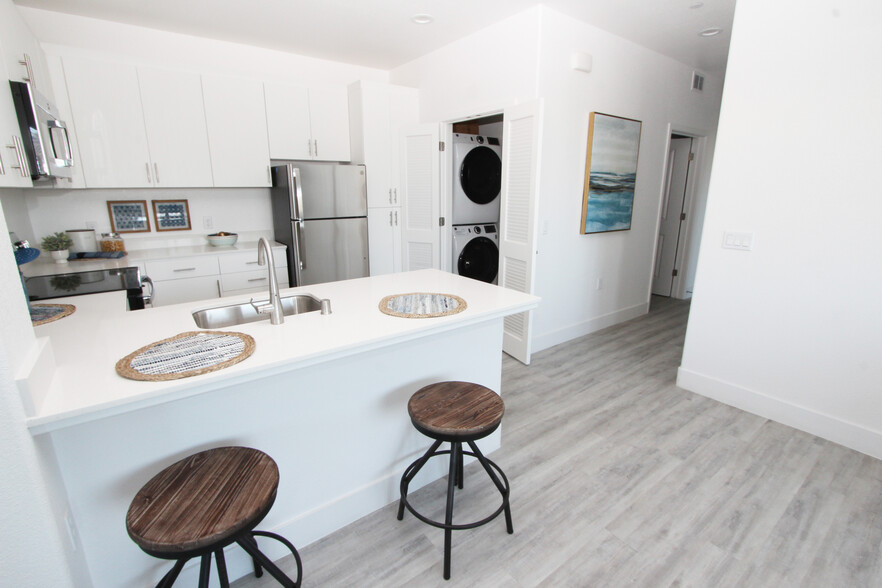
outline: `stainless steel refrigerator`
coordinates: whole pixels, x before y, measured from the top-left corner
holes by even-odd
[[[365,167],[360,165],[308,162],[293,162],[272,167],[273,186],[271,192],[274,236],[275,240],[286,245],[290,286],[299,286],[369,276],[368,237]]]

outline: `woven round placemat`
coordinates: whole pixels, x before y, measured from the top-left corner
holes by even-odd
[[[119,375],[129,379],[144,381],[164,381],[199,375],[223,369],[240,362],[249,357],[254,352],[255,344],[253,337],[243,333],[219,331],[190,331],[142,347],[116,362],[116,370]]]
[[[75,305],[63,304],[30,304],[31,313],[32,326],[38,326],[59,320],[74,313],[76,309]]]
[[[464,311],[467,307],[466,301],[460,297],[451,294],[437,293],[415,292],[416,293],[397,294],[384,297],[379,304],[379,310],[388,315],[405,318],[429,318],[453,315]]]

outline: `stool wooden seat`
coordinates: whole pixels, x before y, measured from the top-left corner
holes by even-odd
[[[126,519],[128,535],[143,551],[155,557],[178,560],[157,586],[171,587],[187,560],[202,556],[199,586],[207,586],[210,573],[210,558],[214,555],[222,587],[229,586],[223,552],[224,547],[236,542],[253,558],[256,576],[260,576],[264,568],[284,586],[296,587],[300,585],[301,564],[298,552],[287,540],[276,534],[253,530],[270,510],[275,499],[279,481],[278,466],[268,455],[258,450],[244,447],[222,447],[208,450],[189,456],[162,470],[142,487],[131,503]],[[256,536],[266,536],[280,541],[294,553],[298,568],[297,581],[291,580],[257,548]]]
[[[402,520],[405,508],[421,521],[445,530],[443,578],[450,579],[450,559],[452,531],[473,528],[487,523],[504,511],[507,533],[513,533],[509,499],[510,488],[508,480],[499,466],[484,456],[474,442],[491,434],[500,426],[504,411],[504,404],[501,398],[489,388],[469,382],[451,381],[432,384],[422,388],[412,395],[408,403],[408,410],[414,428],[435,441],[420,458],[409,465],[401,478],[398,520]],[[455,487],[463,488],[463,455],[470,455],[478,460],[502,496],[502,503],[492,514],[478,521],[462,524],[452,524]],[[448,479],[447,502],[444,523],[426,517],[414,509],[407,500],[408,484],[432,457],[450,454]],[[438,450],[443,442],[450,442],[450,450]],[[461,443],[466,443],[472,451],[464,451]]]

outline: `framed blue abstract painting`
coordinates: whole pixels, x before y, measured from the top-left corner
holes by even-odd
[[[590,117],[581,224],[581,234],[586,234],[630,230],[631,222],[642,121],[593,112]]]
[[[107,201],[108,210],[111,223],[111,231],[117,233],[150,232],[150,225],[146,200],[138,201]]]
[[[152,200],[157,231],[166,231],[187,230],[191,229],[188,201],[185,199],[181,200]]]

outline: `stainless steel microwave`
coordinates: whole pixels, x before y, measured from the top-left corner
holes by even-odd
[[[71,178],[74,163],[66,124],[61,120],[54,106],[28,83],[9,80],[24,147],[24,151],[32,181],[51,180],[58,177]]]

